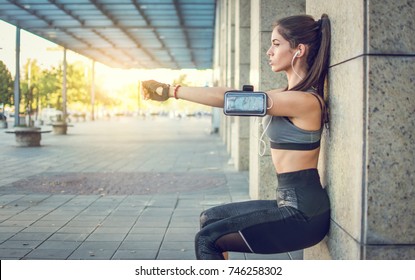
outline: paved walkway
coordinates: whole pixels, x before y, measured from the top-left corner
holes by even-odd
[[[16,147],[13,135],[0,131],[0,237],[0,259],[96,259],[100,260],[119,259],[158,259],[195,260],[193,240],[198,228],[198,216],[201,211],[212,206],[233,201],[248,200],[248,172],[236,172],[229,159],[225,146],[218,135],[210,134],[210,118],[171,119],[167,118],[142,119],[130,117],[102,121],[75,123],[68,131],[68,135],[42,134],[41,147],[33,148]],[[302,252],[293,252],[288,254],[262,255],[230,253],[231,259],[302,259]]]

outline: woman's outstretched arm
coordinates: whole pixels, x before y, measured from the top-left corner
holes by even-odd
[[[230,88],[222,87],[177,87],[176,97],[179,99],[185,100],[197,103],[214,107],[223,107],[224,101],[224,95],[226,91],[231,90]],[[169,97],[175,97],[174,94],[176,87],[169,87]]]
[[[216,107],[223,107],[224,101],[224,95],[226,91],[230,90],[230,88],[222,87],[200,87],[170,86],[167,84],[157,82],[153,80],[148,81],[143,81],[142,86],[144,98],[153,100],[162,101],[166,100],[169,98],[176,98],[209,106]]]

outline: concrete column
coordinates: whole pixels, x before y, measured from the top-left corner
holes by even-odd
[[[235,0],[235,48],[234,55],[235,59],[234,64],[234,79],[232,87],[240,90],[244,84],[249,84],[250,58],[248,54],[250,53],[250,0]],[[249,167],[249,118],[245,117],[234,117],[232,128],[231,141],[232,139],[231,149],[231,153],[234,165],[237,171],[246,171]]]
[[[91,67],[91,86],[90,90],[91,98],[91,120],[94,121],[95,119],[95,60],[92,60]]]
[[[217,86],[221,85],[221,71],[220,67],[221,49],[221,39],[220,41],[221,35],[221,5],[217,4],[215,15],[215,29],[213,61],[213,86]],[[212,108],[212,128],[211,133],[222,133],[221,120],[223,114],[221,108]]]
[[[62,87],[62,104],[63,120],[61,121],[66,122],[67,120],[67,50],[68,49],[64,48],[63,53],[63,68]]]
[[[226,28],[227,32],[226,36],[227,46],[226,50],[227,54],[227,62],[226,66],[227,76],[226,85],[230,87],[234,86],[235,74],[235,44],[236,46],[235,37],[235,4],[236,0],[227,0],[228,3],[227,8],[227,26]]]
[[[219,16],[218,23],[220,27],[219,33],[219,41],[218,45],[219,49],[219,63],[218,67],[219,75],[218,73],[219,79],[218,86],[226,86],[227,80],[227,73],[228,75],[227,66],[227,58],[228,54],[227,49],[227,23],[228,11],[227,13],[228,5],[228,0],[226,0],[217,2],[218,16]],[[221,111],[220,118],[221,116],[220,123],[220,135],[224,143],[226,144],[228,140],[228,120]]]
[[[267,90],[277,88],[285,87],[287,82],[284,74],[279,74],[273,73],[267,63],[266,52],[272,42],[270,42],[273,22],[279,18],[297,14],[303,14],[305,11],[305,0],[280,1],[270,0],[251,0],[251,39],[250,61],[251,59],[250,83],[254,86],[256,90]],[[264,138],[266,145],[266,152],[264,156],[259,157],[259,139],[262,134],[263,130],[260,124],[263,118],[250,118],[250,160],[249,167],[250,189],[250,196],[254,199],[275,199],[276,177],[269,150],[269,142],[265,135]]]
[[[226,43],[227,41],[226,50],[227,55],[226,68],[227,75],[226,78],[226,86],[230,87],[234,87],[235,73],[235,0],[226,0],[227,4],[226,33]],[[227,150],[229,154],[232,154],[232,147],[234,140],[232,136],[233,132],[235,129],[235,117],[229,117],[229,116],[225,118],[227,123],[226,126],[227,127],[226,134],[227,132],[226,140]]]
[[[415,259],[415,198],[414,193],[415,177],[414,173],[415,159],[415,90],[415,38],[413,34],[415,27],[415,6],[406,0],[364,1],[359,0],[341,1],[307,0],[307,13],[319,18],[322,13],[326,13],[330,16],[332,25],[332,44],[328,99],[330,108],[330,131],[324,135],[319,168],[330,195],[332,210],[332,221],[329,236],[324,242],[305,250],[304,259]]]
[[[20,115],[19,117],[20,109],[20,57],[20,28],[16,27],[16,41],[15,46],[16,44],[15,63],[15,69],[14,90],[14,106],[15,110],[14,119],[14,126],[16,126],[20,125]]]

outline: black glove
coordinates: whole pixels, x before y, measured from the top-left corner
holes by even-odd
[[[164,101],[169,99],[169,89],[170,85],[158,82],[154,80],[150,80],[146,81],[142,81],[142,87],[144,98],[145,99],[149,99],[157,101]]]

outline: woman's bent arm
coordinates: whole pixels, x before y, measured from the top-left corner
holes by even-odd
[[[185,100],[205,105],[215,107],[223,107],[224,101],[224,95],[226,91],[231,90],[230,88],[222,87],[179,87],[177,88],[176,97],[179,99]],[[176,87],[172,86],[169,89],[169,97],[174,99],[174,92]]]

